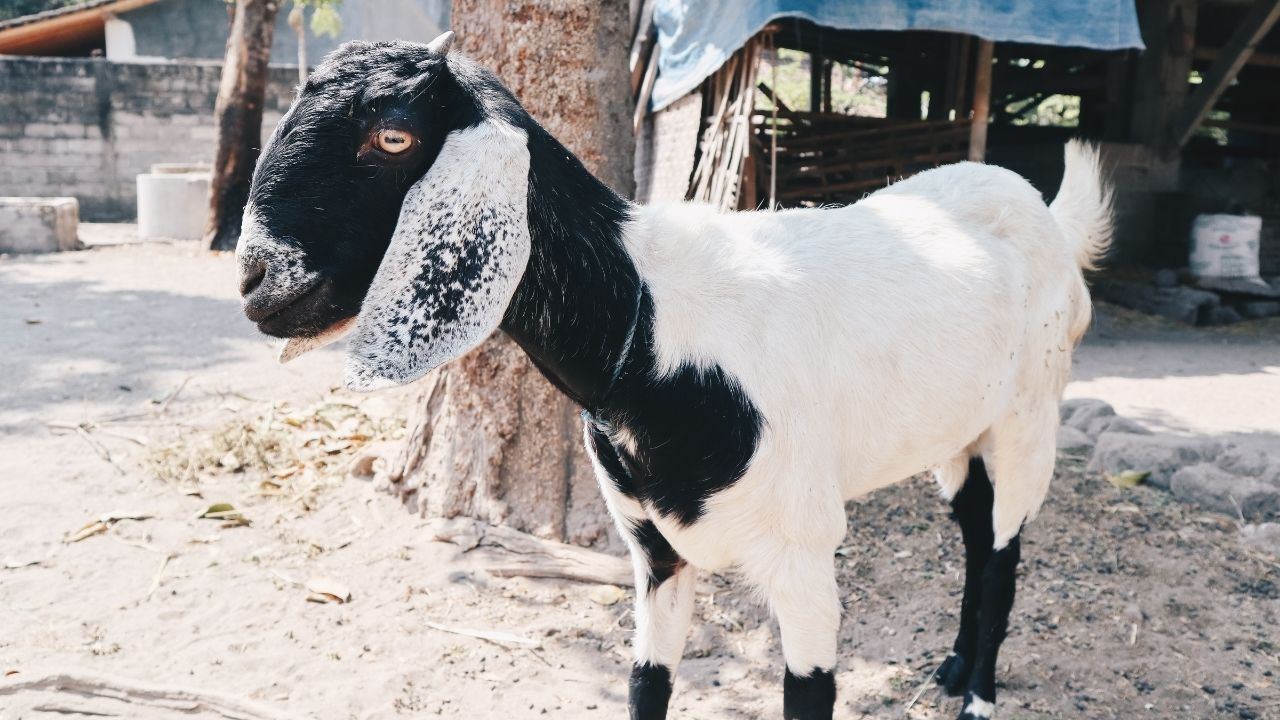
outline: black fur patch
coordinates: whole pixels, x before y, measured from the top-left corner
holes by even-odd
[[[815,670],[807,677],[795,676],[788,667],[785,673],[784,682],[784,719],[789,720],[831,720],[836,696],[836,689],[833,672],[829,670]]]
[[[647,558],[649,570],[648,586],[650,593],[671,577],[683,566],[685,562],[660,533],[651,520],[644,520],[636,525],[631,532],[637,543],[643,550]]]
[[[970,464],[966,481],[951,503],[953,517],[960,526],[964,545],[966,566],[964,592],[961,605],[959,626],[952,653],[944,662],[936,676],[936,680],[952,697],[963,694],[967,686],[978,637],[978,618],[983,592],[983,572],[991,555],[994,538],[992,511],[994,500],[993,489],[982,458],[972,458]]]
[[[672,679],[669,669],[664,666],[645,663],[634,666],[630,678],[628,702],[631,720],[662,720],[666,718],[668,705],[672,692]]]

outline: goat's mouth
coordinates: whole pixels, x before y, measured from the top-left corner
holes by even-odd
[[[322,333],[343,316],[329,299],[331,282],[319,278],[284,302],[266,309],[245,307],[245,315],[258,326],[259,331],[267,335],[280,338],[309,337]]]

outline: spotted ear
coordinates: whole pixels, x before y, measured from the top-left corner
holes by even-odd
[[[525,132],[497,121],[486,121],[470,128],[450,133],[430,170],[409,190],[403,202],[396,229],[361,308],[346,357],[345,382],[350,389],[364,391],[408,383],[477,346],[497,328],[528,263],[531,246],[527,221],[529,156]]]

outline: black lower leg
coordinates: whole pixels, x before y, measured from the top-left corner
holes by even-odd
[[[982,577],[982,604],[980,608],[976,650],[966,689],[965,702],[962,718],[989,718],[994,708],[995,694],[995,675],[999,650],[1007,632],[1009,615],[1013,604],[1016,584],[1016,570],[1020,557],[1020,539],[1015,536],[1008,545],[993,552]]]
[[[961,527],[966,563],[964,590],[960,612],[959,626],[952,652],[937,671],[936,680],[951,695],[959,695],[966,689],[977,643],[979,610],[982,600],[984,571],[991,556],[994,539],[992,516],[994,493],[982,459],[972,458],[970,464],[966,481],[951,503],[953,517]]]
[[[629,708],[631,720],[665,720],[668,705],[672,691],[672,679],[669,669],[664,666],[645,663],[634,666],[631,675],[629,689]]]
[[[784,720],[828,720],[832,719],[836,692],[833,673],[829,670],[814,670],[804,677],[795,675],[787,668],[784,680]]]

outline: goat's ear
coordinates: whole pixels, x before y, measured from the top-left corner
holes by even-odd
[[[529,156],[526,133],[504,123],[489,121],[449,134],[434,165],[406,194],[394,234],[361,308],[346,359],[345,378],[348,388],[364,391],[408,383],[477,346],[497,328],[528,263],[531,245],[527,220]]]

